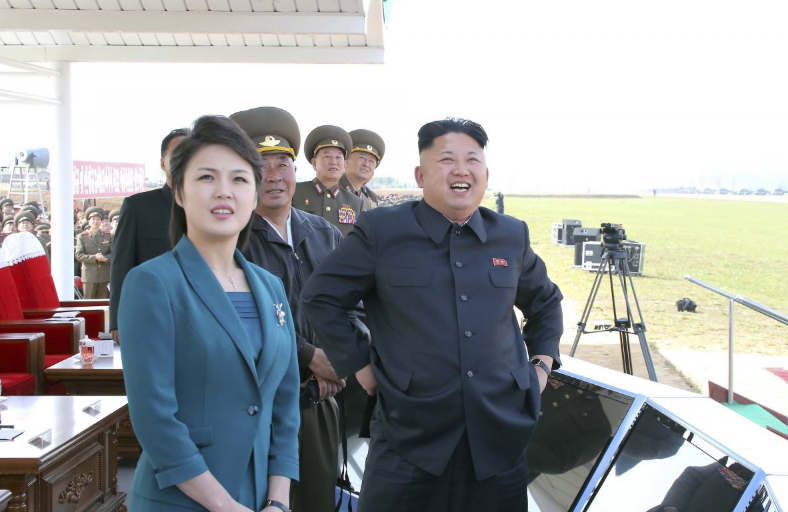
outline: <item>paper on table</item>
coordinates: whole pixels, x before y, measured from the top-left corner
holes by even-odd
[[[111,333],[105,332],[99,332],[98,337],[101,340],[112,340],[113,338]]]
[[[69,311],[67,312],[59,312],[54,314],[52,318],[75,318],[79,313],[79,311]]]
[[[0,441],[11,441],[15,438],[25,432],[22,430],[0,429]]]

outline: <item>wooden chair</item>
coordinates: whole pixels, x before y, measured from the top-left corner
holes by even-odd
[[[0,351],[2,355],[0,362],[0,379],[2,379],[2,394],[7,395],[35,395],[44,394],[46,387],[44,369],[45,337],[43,333],[10,333],[8,334],[0,334]]]

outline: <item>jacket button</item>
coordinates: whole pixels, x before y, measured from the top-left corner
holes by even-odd
[[[250,416],[254,416],[258,411],[259,413],[259,409],[258,407],[254,405],[250,405],[247,411]]]
[[[470,330],[466,330],[464,333],[465,337],[468,338],[472,337],[473,334],[472,333]]]
[[[473,373],[473,372],[469,370],[466,374],[469,378],[472,378],[474,374]]]
[[[324,209],[328,212],[332,211],[331,210],[331,207],[329,206],[328,206]]]
[[[460,300],[464,302],[468,300],[468,299],[467,295],[463,294],[461,295],[460,296]]]
[[[461,262],[457,261],[456,263],[455,261],[455,266],[458,268],[460,268],[464,265]]]

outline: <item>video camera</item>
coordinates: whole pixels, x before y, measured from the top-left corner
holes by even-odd
[[[607,249],[616,249],[620,247],[622,241],[627,240],[626,232],[621,224],[605,223],[601,224],[603,242]]]

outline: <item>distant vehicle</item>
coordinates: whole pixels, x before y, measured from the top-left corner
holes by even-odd
[[[772,194],[768,191],[762,188],[759,188],[755,193],[755,195],[769,195]]]
[[[719,191],[719,194],[724,195],[731,193],[732,192],[725,188],[721,188]]]
[[[783,195],[787,192],[785,190],[781,188],[778,188],[774,190],[773,194],[776,195]]]
[[[738,195],[751,195],[754,193],[750,190],[745,188],[746,189],[741,189],[738,191]]]
[[[710,188],[706,188],[703,190],[703,194],[715,194],[716,192],[716,190]]]

